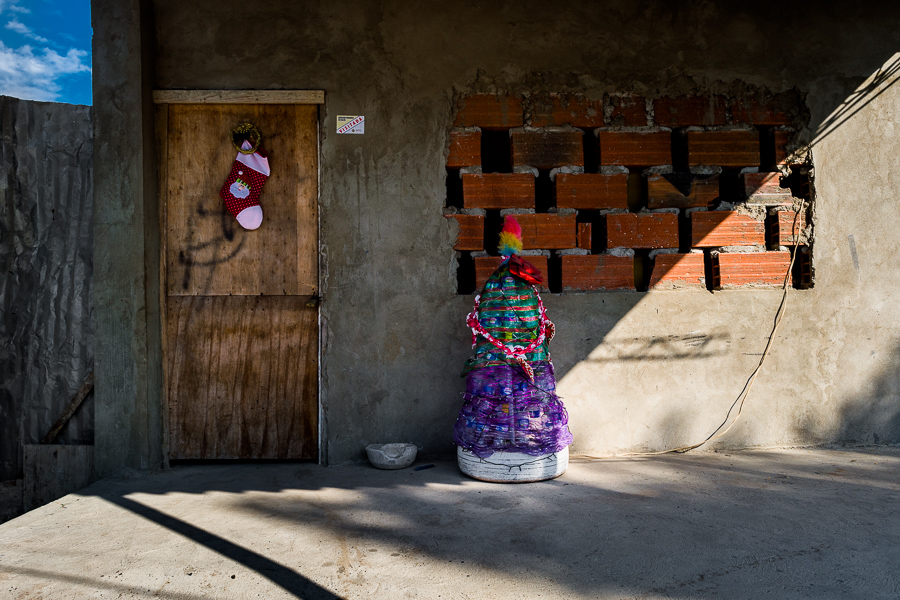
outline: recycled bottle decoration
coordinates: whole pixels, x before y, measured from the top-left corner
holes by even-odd
[[[524,482],[550,479],[562,475],[568,466],[568,447],[572,442],[567,412],[556,394],[556,382],[548,345],[555,332],[536,287],[543,279],[538,269],[518,256],[522,248],[521,229],[514,216],[506,216],[500,238],[500,251],[503,261],[486,282],[466,320],[473,333],[474,356],[467,361],[463,374],[467,379],[463,405],[453,430],[460,469],[467,475],[477,479],[500,482]]]
[[[259,200],[262,187],[270,174],[268,159],[259,147],[261,142],[261,134],[251,123],[241,123],[232,130],[232,143],[238,152],[225,183],[219,192],[225,203],[226,208],[242,227],[248,230],[255,230],[261,226],[263,215]]]

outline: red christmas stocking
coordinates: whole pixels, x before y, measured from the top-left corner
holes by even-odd
[[[258,151],[248,154],[239,153],[234,162],[230,173],[225,183],[220,191],[220,195],[224,200],[226,208],[236,219],[243,228],[250,230],[257,229],[261,224],[263,215],[259,200],[262,187],[270,174],[268,159]],[[241,147],[246,150],[252,147],[249,142],[245,140]]]

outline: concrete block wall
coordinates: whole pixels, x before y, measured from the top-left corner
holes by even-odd
[[[810,156],[785,152],[788,146],[799,147],[790,134],[804,128],[808,109],[791,96],[769,97],[744,91],[751,96],[714,94],[671,95],[654,99],[610,93],[600,98],[556,94],[519,97],[507,94],[479,94],[460,98],[449,138],[447,178],[461,181],[461,187],[448,184],[444,215],[458,222],[458,233],[452,248],[459,253],[458,292],[474,293],[483,285],[494,249],[502,214],[514,213],[523,227],[524,249],[548,251],[539,263],[545,275],[544,288],[554,292],[610,290],[736,289],[746,287],[781,286],[792,262],[789,247],[800,247],[812,265],[809,174],[812,170]],[[812,270],[793,278],[795,288],[812,287]],[[805,198],[794,198],[791,184]]]

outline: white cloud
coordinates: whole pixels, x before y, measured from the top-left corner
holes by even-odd
[[[0,0],[0,15],[5,11],[21,13],[25,14],[30,12],[30,10],[26,8],[18,5],[20,0]]]
[[[61,55],[53,50],[46,48],[39,50],[37,54],[27,45],[17,49],[9,48],[0,41],[0,94],[33,100],[52,101],[58,97],[61,87],[57,81],[58,77],[92,71],[84,59],[89,55],[84,50],[70,49],[65,55]]]
[[[16,19],[14,18],[6,24],[6,28],[40,43],[49,43],[48,39],[35,34],[30,28]]]

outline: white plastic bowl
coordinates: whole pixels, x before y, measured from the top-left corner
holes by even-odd
[[[416,445],[409,443],[391,443],[387,444],[372,444],[366,447],[367,456],[371,464],[377,468],[382,469],[400,469],[408,467],[414,462],[417,453],[417,449]]]

